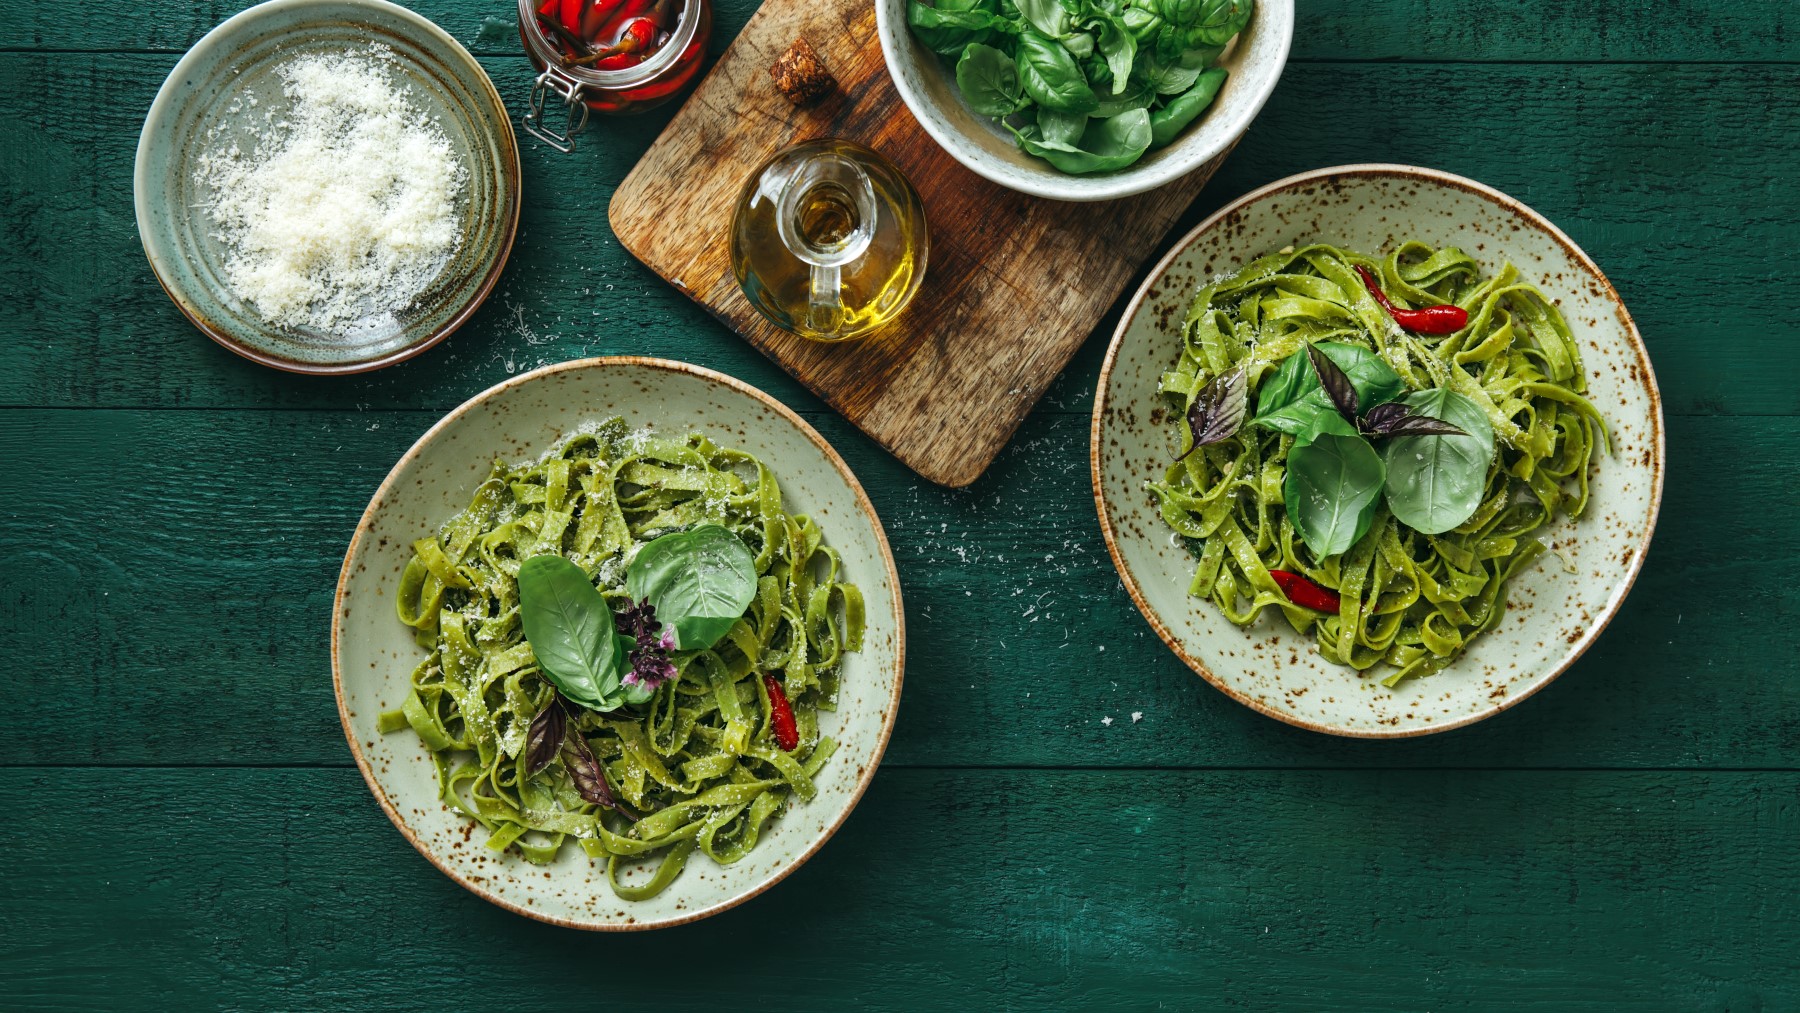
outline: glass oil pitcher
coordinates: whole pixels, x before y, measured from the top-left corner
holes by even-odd
[[[862,337],[898,317],[919,289],[927,262],[928,236],[923,207],[916,190],[892,162],[865,146],[844,140],[822,139],[805,142],[781,151],[749,177],[738,198],[731,228],[731,261],[736,278],[752,306],[772,323],[809,339],[834,342]]]

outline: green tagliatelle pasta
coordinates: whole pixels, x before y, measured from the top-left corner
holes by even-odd
[[[497,461],[468,506],[436,535],[418,540],[400,583],[397,612],[429,654],[417,667],[401,709],[381,715],[382,732],[411,727],[435,757],[443,803],[487,827],[491,849],[515,848],[531,862],[550,862],[572,838],[595,860],[605,858],[614,890],[625,899],[644,899],[668,887],[696,848],[720,863],[733,863],[752,850],[767,822],[791,798],[813,798],[815,777],[836,746],[819,732],[819,711],[834,709],[844,653],[859,650],[865,618],[860,592],[839,579],[839,559],[810,517],[783,512],[777,479],[754,455],[714,445],[698,434],[676,442],[632,432],[616,418],[567,441],[541,462],[513,468]],[[524,559],[559,553],[583,568],[607,600],[624,608],[626,567],[637,547],[659,535],[706,523],[730,528],[756,553],[757,594],[745,616],[711,649],[670,652],[678,673],[648,703],[603,714],[570,706],[572,734],[583,735],[618,797],[642,816],[635,822],[582,801],[561,758],[530,774],[524,756],[528,725],[556,696],[541,676],[521,625],[516,574]],[[770,730],[770,701],[760,673],[779,674],[792,704],[801,743],[791,753],[780,749]],[[647,883],[621,884],[621,867],[639,858],[661,860]]]
[[[1557,307],[1508,264],[1494,277],[1483,278],[1474,260],[1459,250],[1408,242],[1381,260],[1322,244],[1266,256],[1199,291],[1184,322],[1181,357],[1159,384],[1175,408],[1175,426],[1209,380],[1242,366],[1252,392],[1286,359],[1312,342],[1343,342],[1372,349],[1413,392],[1444,387],[1468,398],[1484,412],[1496,435],[1496,450],[1480,505],[1464,523],[1437,536],[1414,531],[1381,506],[1366,534],[1342,554],[1315,559],[1283,509],[1285,467],[1295,437],[1256,424],[1187,456],[1150,486],[1170,527],[1187,539],[1199,560],[1189,593],[1211,598],[1231,622],[1247,626],[1269,607],[1278,608],[1299,631],[1312,633],[1324,658],[1364,671],[1384,661],[1396,668],[1382,680],[1387,687],[1443,669],[1503,616],[1506,582],[1545,550],[1532,533],[1562,514],[1578,518],[1588,503],[1588,468],[1595,449],[1609,449],[1605,422],[1589,402],[1579,349]],[[1413,306],[1453,303],[1469,312],[1468,325],[1447,336],[1418,335],[1400,329],[1363,286],[1355,266],[1373,269],[1391,299]],[[1282,593],[1270,570],[1299,573],[1340,594],[1340,612],[1326,616],[1295,606]]]

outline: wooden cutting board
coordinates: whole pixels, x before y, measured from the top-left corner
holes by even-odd
[[[927,135],[901,101],[886,71],[871,0],[767,0],[616,192],[608,209],[612,227],[625,248],[744,337],[919,474],[941,485],[963,487],[978,479],[1223,158],[1149,194],[1100,204],[1066,203],[1025,196],[985,180],[958,164]],[[752,171],[782,147],[822,135],[858,140],[891,158],[912,180],[926,207],[930,249],[926,277],[909,310],[886,328],[858,342],[825,344],[808,341],[765,322],[742,296],[730,269],[727,234],[736,193]],[[839,84],[839,91],[810,108],[797,108],[775,89],[768,70],[799,36],[808,40]]]

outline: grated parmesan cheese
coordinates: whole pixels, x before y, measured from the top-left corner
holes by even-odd
[[[300,56],[277,71],[292,107],[279,115],[266,111],[256,145],[248,155],[234,142],[200,156],[195,181],[211,190],[206,207],[227,250],[224,272],[229,286],[270,324],[342,333],[358,322],[380,322],[412,305],[448,263],[460,243],[459,203],[469,174],[439,124],[421,112],[392,78],[392,50],[372,45],[365,50]]]

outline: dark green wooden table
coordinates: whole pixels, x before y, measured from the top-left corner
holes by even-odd
[[[1670,462],[1661,524],[1642,577],[1618,620],[1573,671],[1518,709],[1458,733],[1386,744],[1337,740],[1278,725],[1231,702],[1178,665],[1135,612],[1104,553],[1087,487],[1086,440],[1091,391],[1115,308],[986,479],[955,493],[922,483],[618,248],[605,226],[607,199],[668,115],[601,124],[573,157],[526,146],[526,209],[512,263],[495,296],[463,331],[416,361],[361,378],[305,380],[241,362],[190,328],[156,286],[134,232],[130,173],[138,129],[153,94],[180,53],[242,0],[72,8],[5,0],[0,25],[0,615],[9,663],[0,717],[0,1008],[714,1008],[1280,1008],[1781,1010],[1800,1008],[1800,730],[1799,599],[1800,353],[1791,252],[1800,221],[1800,13],[1790,1],[1606,0],[1563,5],[1447,0],[1302,1],[1292,61],[1270,105],[1176,231],[1247,189],[1301,169],[1370,159],[1423,164],[1473,176],[1527,201],[1571,233],[1611,275],[1642,327],[1664,389]],[[442,412],[509,374],[577,356],[628,352],[682,358],[745,378],[804,412],[858,470],[887,525],[905,586],[912,666],[888,762],[839,836],[767,896],[694,927],[622,938],[559,930],[504,913],[465,893],[418,856],[385,820],[350,763],[333,704],[326,643],[331,586],[355,518],[391,462]],[[419,8],[476,50],[510,103],[524,97],[530,78],[502,0],[429,0]],[[743,25],[755,0],[724,0],[715,52]]]

